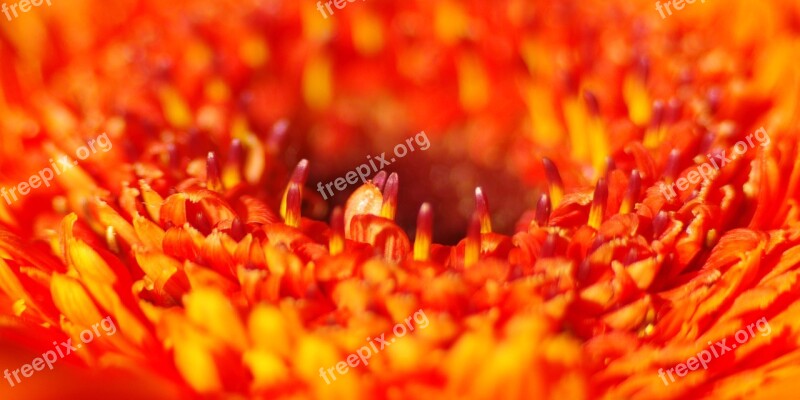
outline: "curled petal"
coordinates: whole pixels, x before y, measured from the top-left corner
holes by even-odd
[[[410,241],[404,231],[397,227],[392,220],[377,216],[367,214],[365,215],[355,215],[351,221],[351,236],[352,240],[370,244],[375,247],[377,253],[381,255],[388,260],[399,262],[404,259],[411,252],[411,246]]]
[[[377,216],[381,215],[381,211],[383,204],[383,196],[380,190],[369,181],[354,191],[354,193],[349,197],[344,210],[344,221],[345,235],[347,239],[352,239],[351,226],[353,218],[358,215],[373,215]]]

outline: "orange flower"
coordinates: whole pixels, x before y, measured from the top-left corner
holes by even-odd
[[[696,4],[662,20],[657,11],[619,1],[557,2],[363,2],[323,19],[312,4],[283,2],[83,0],[40,8],[0,27],[0,184],[11,187],[105,132],[114,148],[92,154],[47,184],[0,205],[0,331],[4,368],[24,370],[0,389],[9,398],[466,398],[607,399],[792,397],[798,338],[797,261],[800,172],[797,124],[800,72],[791,55],[798,51],[794,35],[800,7],[788,0],[756,5],[745,2]],[[337,199],[321,199],[308,182],[330,180],[423,128],[430,133],[430,152],[417,152]],[[418,310],[424,310],[431,326],[404,336],[330,383],[319,374]],[[63,341],[84,346],[31,378],[21,366]],[[740,344],[684,375],[678,367],[718,341]],[[81,332],[109,316],[119,332],[82,343]],[[713,159],[715,169],[700,179],[698,166]],[[770,331],[751,329],[761,319]],[[768,137],[750,136],[761,127]],[[750,326],[749,340],[737,339]]]

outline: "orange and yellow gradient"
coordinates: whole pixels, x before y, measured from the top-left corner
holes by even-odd
[[[652,4],[623,1],[361,1],[324,19],[311,1],[247,0],[72,0],[38,8],[0,26],[0,186],[10,187],[104,132],[114,144],[112,150],[94,155],[14,204],[0,204],[0,369],[15,369],[108,314],[119,330],[13,387],[0,382],[0,398],[169,399],[220,398],[245,399],[513,399],[792,398],[800,368],[800,268],[800,131],[799,2],[706,1],[662,19]],[[329,181],[418,131],[428,132],[431,150],[410,155],[335,201],[322,199],[310,182]],[[424,310],[431,326],[405,338],[327,386],[318,369],[336,364],[372,336],[384,332],[417,310]],[[665,199],[657,187],[685,176],[708,152],[724,150],[763,125],[772,143],[749,151],[707,180]],[[666,387],[657,374],[763,317],[773,330]]]

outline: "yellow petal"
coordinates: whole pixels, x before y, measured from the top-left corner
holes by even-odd
[[[78,326],[87,327],[102,320],[106,316],[98,308],[81,283],[75,279],[61,274],[53,274],[51,282],[51,288],[54,304],[67,318]]]
[[[223,294],[215,290],[206,288],[197,288],[185,296],[184,301],[187,317],[197,325],[202,327],[212,335],[229,346],[243,352],[248,346],[248,341],[244,326],[238,315],[238,311],[233,306],[228,298]]]

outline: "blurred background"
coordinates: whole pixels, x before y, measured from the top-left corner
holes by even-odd
[[[783,82],[795,89],[776,96],[781,99],[797,92],[793,73],[770,59],[798,54],[795,37],[774,37],[773,32],[798,29],[798,4],[784,0],[756,6],[744,1],[695,3],[662,19],[654,4],[599,1],[415,1],[393,2],[378,0],[352,2],[326,18],[312,1],[110,1],[80,0],[39,6],[0,26],[2,155],[14,155],[38,147],[43,140],[75,128],[88,137],[113,128],[131,155],[144,153],[144,138],[190,143],[197,157],[216,149],[224,160],[231,138],[250,132],[289,169],[303,157],[311,161],[309,183],[329,182],[424,129],[432,141],[427,152],[414,152],[386,169],[401,174],[399,223],[410,229],[421,201],[431,201],[435,212],[435,241],[451,243],[463,235],[474,202],[473,191],[478,184],[488,193],[496,230],[509,234],[523,211],[532,208],[542,187],[542,156],[554,158],[565,182],[592,185],[608,155],[618,153],[630,139],[644,139],[649,126],[662,123],[677,135],[694,128],[675,123],[684,113],[697,113],[698,101],[736,91],[756,92],[749,104],[736,104],[721,113],[766,107],[766,100]],[[353,187],[326,202],[309,190],[305,198],[309,217],[325,219],[334,205],[343,204]],[[2,182],[18,182],[15,172],[38,170],[42,162],[32,156],[28,166],[11,157],[2,157]],[[284,134],[272,134],[278,121],[287,123]]]

